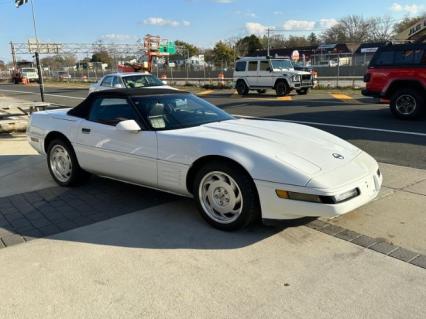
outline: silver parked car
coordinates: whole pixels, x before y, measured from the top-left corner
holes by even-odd
[[[134,72],[136,73],[115,73],[106,75],[100,79],[97,83],[91,85],[89,89],[89,93],[97,91],[118,88],[159,88],[174,89],[166,84],[168,83],[162,81],[155,76],[147,72],[141,73]]]

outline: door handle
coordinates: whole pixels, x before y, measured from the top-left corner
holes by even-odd
[[[82,133],[85,134],[90,134],[91,130],[91,129],[86,128],[82,128]]]

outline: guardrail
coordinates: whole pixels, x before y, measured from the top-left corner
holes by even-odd
[[[208,77],[194,77],[190,78],[182,77],[177,78],[172,78],[163,79],[170,85],[186,85],[203,86],[207,85],[216,86],[233,87],[233,78],[227,77],[228,78]],[[343,87],[360,88],[364,86],[363,77],[361,76],[320,76],[315,79],[315,86],[323,87],[328,88]],[[53,81],[68,83],[66,82],[75,83],[75,82],[82,83],[82,82],[89,83],[94,83],[99,79],[93,78],[75,78],[60,80],[53,78],[46,77],[46,80],[55,80]]]
[[[323,87],[344,87],[359,88],[364,86],[363,77],[361,76],[339,76],[341,77],[333,76],[320,76],[315,78],[316,86]],[[212,77],[208,78],[175,78],[165,79],[169,85],[186,84],[191,84],[201,86],[208,84],[211,85],[217,85],[232,86],[233,82],[233,78],[223,78]]]

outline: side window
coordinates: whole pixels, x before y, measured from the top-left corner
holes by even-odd
[[[414,52],[414,64],[419,65],[425,65],[426,63],[426,50],[420,49],[416,49]]]
[[[392,65],[394,62],[394,51],[383,51],[379,53],[378,54],[378,55],[375,62],[375,65],[382,66],[388,65]]]
[[[398,65],[405,65],[409,64],[410,65],[414,63],[414,50],[410,50],[399,50],[395,52],[394,61],[395,64]]]
[[[268,71],[270,66],[269,65],[269,61],[260,61],[260,71]]]
[[[112,87],[112,82],[113,78],[112,76],[108,76],[102,81],[101,86],[108,87]]]
[[[426,66],[426,50],[423,50],[423,54],[421,58],[420,59],[420,63],[418,64],[425,66]]]
[[[258,61],[251,61],[249,62],[248,71],[257,71],[257,67]]]
[[[236,63],[235,71],[238,72],[242,72],[246,70],[246,62],[244,61],[240,61]]]
[[[136,120],[137,116],[133,108],[126,99],[120,98],[98,98],[93,102],[88,118],[89,121],[91,121],[107,125],[115,126],[120,122],[126,120]]]

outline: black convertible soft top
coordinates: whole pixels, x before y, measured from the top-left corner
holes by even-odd
[[[85,118],[90,110],[91,102],[95,99],[105,97],[112,97],[123,98],[143,96],[150,96],[172,94],[190,94],[190,92],[178,90],[162,88],[127,88],[123,89],[115,89],[99,91],[89,94],[89,96],[78,105],[68,111],[68,115]]]

